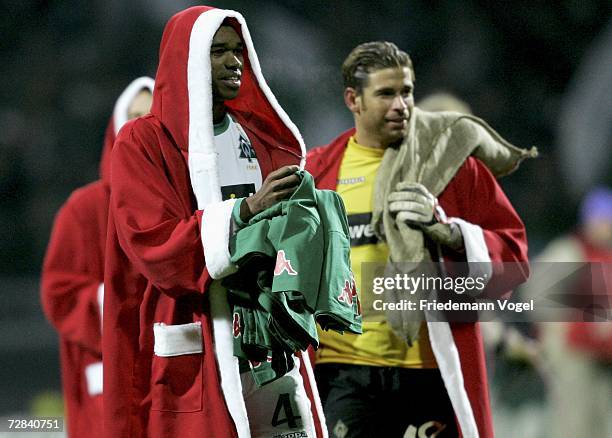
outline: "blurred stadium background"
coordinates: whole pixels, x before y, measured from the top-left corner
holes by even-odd
[[[308,1],[226,0],[206,3],[240,11],[248,22],[266,78],[280,102],[299,127],[309,147],[324,143],[352,124],[351,116],[343,106],[340,63],[356,43],[381,39],[393,41],[412,55],[416,72],[416,101],[436,91],[450,92],[467,102],[475,114],[482,117],[513,143],[523,147],[538,146],[541,158],[526,162],[518,172],[501,183],[526,224],[533,256],[552,238],[573,228],[579,198],[594,184],[612,185],[612,2],[604,0],[585,0],[489,2],[480,0],[402,1],[371,2],[362,0]],[[72,190],[96,179],[104,130],[117,96],[134,77],[155,74],[159,43],[165,22],[173,13],[199,2],[159,0],[52,1],[2,0],[0,7],[1,40],[0,103],[0,416],[20,412],[52,412],[60,386],[56,335],[44,319],[39,302],[39,274],[54,215]],[[545,403],[537,377],[525,367],[505,361],[493,377],[502,395],[493,398],[501,436],[537,436],[538,431],[504,435],[504,431],[519,424],[507,419],[532,402]],[[514,390],[520,397],[506,396]]]

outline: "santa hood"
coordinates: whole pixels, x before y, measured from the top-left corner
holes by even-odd
[[[173,16],[167,24],[162,38],[151,113],[158,118],[170,134],[175,143],[188,157],[191,180],[199,183],[193,187],[199,210],[212,203],[221,201],[216,151],[214,145],[212,83],[210,52],[213,37],[224,20],[228,19],[229,24],[234,28],[244,43],[244,59],[240,91],[236,98],[225,102],[228,110],[237,121],[259,139],[264,148],[282,150],[304,166],[305,146],[299,131],[279,104],[264,79],[245,20],[238,12],[196,5]]]
[[[130,83],[120,95],[115,104],[112,117],[108,124],[105,134],[101,163],[100,164],[100,176],[106,186],[110,186],[110,174],[111,152],[117,134],[121,128],[128,120],[128,110],[131,103],[138,93],[145,89],[153,93],[154,85],[154,79],[144,76],[136,79]]]

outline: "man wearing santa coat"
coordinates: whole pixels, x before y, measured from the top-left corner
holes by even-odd
[[[105,278],[104,327],[104,383],[105,437],[242,437],[326,436],[323,416],[308,357],[295,357],[295,368],[281,379],[259,388],[233,355],[232,323],[226,293],[219,280],[234,272],[228,248],[231,228],[292,194],[300,179],[295,173],[304,163],[305,149],[300,133],[277,102],[264,79],[244,18],[237,12],[206,7],[192,7],[177,14],[168,21],[162,38],[151,114],[126,125],[117,138],[112,158],[111,195]]]
[[[60,359],[62,375],[62,387],[66,410],[68,437],[101,437],[103,420],[102,405],[102,357],[101,330],[102,302],[104,290],[104,257],[110,188],[110,152],[117,133],[127,120],[146,114],[150,110],[153,88],[153,79],[143,76],[133,81],[122,93],[116,102],[112,116],[106,131],[100,168],[100,179],[73,192],[57,214],[43,266],[41,284],[41,299],[44,311],[48,319],[57,330],[60,338]]]
[[[316,373],[330,436],[345,437],[395,436],[412,437],[437,436],[492,437],[493,431],[481,335],[478,323],[431,321],[415,324],[415,330],[401,339],[393,327],[388,312],[373,312],[373,287],[361,282],[367,263],[386,263],[393,251],[391,236],[408,234],[412,237],[398,245],[414,245],[421,239],[420,252],[438,262],[440,253],[446,260],[478,262],[481,269],[491,269],[491,262],[513,262],[517,264],[512,281],[502,284],[511,288],[528,276],[526,236],[524,226],[490,171],[481,161],[468,153],[451,165],[447,158],[457,152],[453,148],[441,149],[465,133],[455,130],[463,125],[491,140],[492,147],[524,159],[527,153],[504,142],[483,122],[476,118],[455,113],[426,113],[415,108],[413,99],[414,73],[409,56],[390,42],[372,42],[357,46],[343,63],[345,103],[354,116],[355,128],[343,133],[328,145],[308,151],[306,168],[313,174],[318,188],[337,190],[346,204],[351,234],[351,263],[362,303],[363,335],[320,333],[321,346],[316,355]],[[374,219],[378,202],[385,227],[382,241]],[[395,174],[387,169],[398,169],[413,180],[390,184]],[[448,174],[448,182],[439,186],[439,179]],[[380,177],[386,164],[387,173]],[[389,185],[388,193],[381,189]]]

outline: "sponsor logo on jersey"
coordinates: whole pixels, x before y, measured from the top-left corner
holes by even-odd
[[[238,312],[234,312],[233,317],[233,334],[234,338],[238,338],[241,334],[240,321],[240,316]]]
[[[355,247],[370,244],[375,244],[379,242],[379,240],[375,234],[371,223],[372,213],[361,213],[357,214],[351,214],[347,215],[349,227],[350,243],[351,247]]]
[[[255,183],[250,183],[248,184],[242,184],[222,186],[221,188],[222,200],[225,200],[238,198],[249,197],[255,193]]]
[[[360,177],[347,178],[339,179],[337,181],[337,185],[348,185],[361,183],[365,182],[365,178],[364,176],[360,176]]]
[[[276,263],[274,271],[274,276],[278,276],[282,274],[285,270],[289,275],[294,276],[299,274],[295,271],[291,264],[291,262],[288,258],[287,260],[284,250],[279,250],[277,254]]]
[[[357,291],[356,287],[356,283],[353,272],[351,270],[350,275],[350,279],[352,287],[352,296],[354,296],[356,300],[357,304],[357,313],[358,315],[362,315],[362,311],[361,304]]]
[[[333,429],[333,431],[334,437],[339,438],[345,438],[350,430],[348,428],[341,419],[336,422],[336,423]]]
[[[352,306],[353,302],[353,297],[357,296],[356,288],[354,281],[350,280],[345,280],[344,286],[341,292],[337,298],[340,302],[345,304],[348,306]]]
[[[251,163],[256,157],[255,151],[252,146],[249,140],[244,133],[240,129],[239,140],[239,146],[240,153],[239,158],[246,159]]]
[[[273,438],[308,438],[308,434],[304,431],[300,431],[298,432],[291,432],[286,434],[282,434],[274,435]]]

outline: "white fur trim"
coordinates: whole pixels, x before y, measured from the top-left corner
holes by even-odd
[[[459,354],[454,341],[450,327],[449,322],[427,322],[431,346],[433,351],[448,394],[460,427],[463,438],[478,438],[479,435],[474,415],[464,384]]]
[[[464,384],[459,354],[448,322],[427,322],[431,346],[459,424],[463,438],[478,438],[479,435],[474,415]],[[482,228],[459,218],[449,218],[449,222],[457,224],[460,228],[463,238],[467,261],[469,265],[469,276],[485,278],[485,282],[490,281],[492,274],[492,267]]]
[[[204,210],[202,218],[202,223],[201,238],[203,246],[206,265],[208,272],[213,279],[219,279],[237,271],[237,267],[230,262],[229,243],[230,225],[232,216],[232,212],[236,199],[231,199],[226,201],[209,204]]]
[[[219,369],[222,390],[228,409],[236,427],[239,438],[247,438],[251,437],[246,407],[242,391],[238,360],[233,354],[233,341],[231,313],[227,299],[226,290],[221,286],[219,281],[213,281],[208,291],[213,323],[214,349]]]
[[[160,357],[170,357],[191,354],[203,353],[202,332],[201,322],[195,322],[186,324],[174,325],[167,325],[163,323],[154,323],[154,354]]]
[[[255,77],[262,91],[279,117],[296,138],[300,146],[302,157],[306,155],[304,142],[298,130],[278,103],[264,80],[256,53],[245,21],[241,14],[230,10],[212,9],[201,14],[196,20],[191,30],[187,71],[187,82],[189,106],[188,163],[192,187],[199,209],[203,210],[202,229],[202,240],[208,272],[212,278],[219,278],[230,273],[232,268],[229,258],[229,226],[233,204],[230,200],[222,203],[213,130],[210,47],[214,35],[225,18],[232,17],[239,22],[243,39]],[[233,343],[231,317],[225,292],[215,280],[209,291],[215,343],[215,351],[221,377],[221,384],[227,406],[240,438],[251,437],[246,408],[243,398],[237,359],[233,355]],[[305,165],[302,158],[301,166]]]
[[[188,158],[190,174],[193,188],[198,204],[198,209],[204,209],[209,203],[221,201],[217,159],[214,144],[212,108],[210,49],[212,38],[225,18],[235,18],[241,26],[241,32],[254,75],[260,88],[281,120],[299,142],[302,156],[300,167],[304,167],[306,151],[304,142],[299,131],[282,108],[269,88],[263,76],[247,25],[241,14],[233,10],[212,9],[201,14],[192,27],[187,69],[187,78],[189,98],[189,154]]]
[[[198,208],[203,210],[211,203],[221,202],[221,197],[216,150],[214,143],[214,136],[212,106],[212,79],[210,59],[210,47],[215,34],[224,17],[214,10],[200,15],[193,25],[190,36],[187,70],[187,82],[189,107],[188,162],[192,187],[198,203]]]
[[[301,362],[304,366],[308,377],[314,400],[314,407],[316,410],[319,420],[322,432],[322,438],[328,438],[328,433],[326,424],[326,420],[324,414],[314,374],[308,353],[305,350],[301,355]]]
[[[138,93],[144,89],[146,89],[153,93],[154,85],[154,79],[144,76],[136,79],[129,84],[119,97],[115,105],[113,113],[113,122],[115,134],[116,136],[119,131],[128,120],[128,112],[129,106]]]
[[[450,218],[450,222],[457,224],[460,228],[463,238],[467,261],[469,265],[469,275],[474,278],[479,277],[485,279],[485,284],[489,282],[493,274],[491,262],[483,231],[481,227],[459,218]],[[475,292],[481,293],[480,289]]]
[[[91,396],[101,395],[103,392],[103,362],[97,362],[89,365],[85,367],[85,374],[87,386],[88,394]]]
[[[97,300],[99,308],[100,324],[102,328],[103,314],[104,293],[104,284],[100,283],[98,287],[97,294]]]

